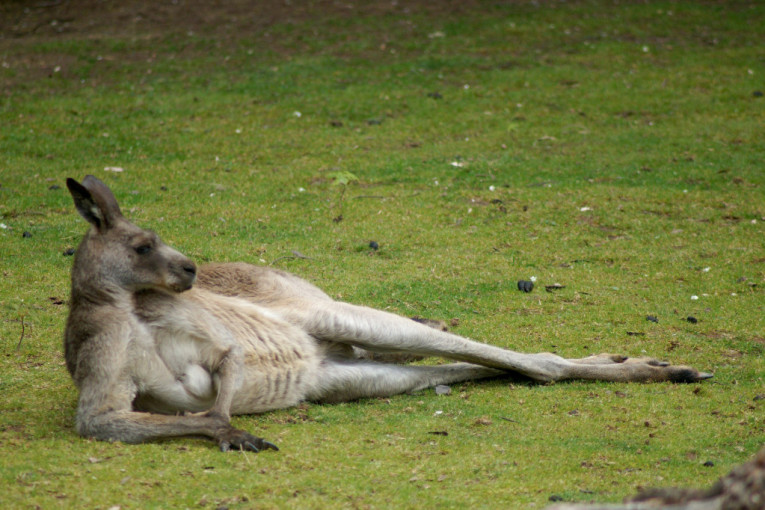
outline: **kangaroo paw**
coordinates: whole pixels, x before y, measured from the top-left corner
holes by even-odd
[[[252,435],[244,431],[233,428],[230,428],[219,435],[218,440],[220,451],[225,452],[231,450],[249,451],[257,453],[263,450],[270,449],[278,451],[278,447],[272,443],[263,439]]]
[[[701,372],[693,368],[684,366],[671,366],[666,368],[669,370],[669,375],[667,379],[673,382],[688,383],[696,382],[707,379],[712,378],[714,374],[705,372]]]

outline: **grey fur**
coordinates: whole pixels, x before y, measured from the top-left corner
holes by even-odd
[[[82,436],[133,443],[178,436],[203,436],[216,440],[222,449],[276,449],[275,445],[230,426],[230,415],[257,413],[295,405],[302,401],[337,402],[409,392],[428,387],[516,372],[545,383],[567,379],[591,379],[617,381],[696,381],[712,376],[688,367],[675,367],[653,361],[604,354],[571,361],[549,353],[523,354],[480,343],[390,313],[335,301],[310,283],[283,271],[240,263],[206,265],[198,269],[191,260],[163,243],[155,233],[140,228],[125,219],[111,190],[97,178],[87,175],[81,184],[71,178],[66,181],[78,211],[92,226],[77,249],[72,272],[71,307],[65,334],[66,364],[80,392],[76,424]],[[445,357],[459,362],[437,366],[407,366],[370,361],[364,351]]]

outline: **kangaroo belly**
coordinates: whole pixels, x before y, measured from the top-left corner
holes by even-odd
[[[200,342],[185,331],[176,329],[168,330],[140,324],[134,331],[134,339],[130,346],[133,363],[131,375],[137,387],[137,394],[133,406],[138,410],[169,414],[186,411],[195,412],[202,411],[210,408],[215,400],[217,392],[209,361],[203,355]]]
[[[205,303],[205,307],[225,329],[227,333],[239,348],[243,359],[242,372],[238,389],[235,394],[231,409],[231,414],[246,414],[293,406],[303,400],[315,383],[321,360],[316,340],[299,327],[289,323],[267,308],[243,299],[217,295]]]
[[[169,414],[187,411],[192,412],[199,412],[209,409],[214,403],[217,394],[212,376],[205,368],[192,364],[177,373],[159,370],[154,372],[151,377],[145,377],[142,382],[141,389],[134,402],[134,407],[138,410]]]
[[[248,362],[241,387],[237,392],[231,406],[231,414],[248,414],[264,412],[270,410],[291,407],[304,400],[314,386],[319,364],[311,360],[293,360],[288,364],[271,366],[265,369],[257,363]]]
[[[314,386],[322,358],[315,340],[302,329],[289,323],[267,308],[241,298],[224,296],[203,290],[191,290],[183,295],[184,299],[171,301],[172,310],[168,309],[168,300],[146,297],[142,303],[139,325],[135,329],[133,348],[137,351],[133,357],[136,361],[133,373],[138,382],[138,395],[134,402],[137,408],[157,412],[170,413],[187,411],[198,412],[212,408],[220,389],[219,371],[225,358],[227,367],[234,372],[235,388],[230,413],[235,414],[256,413],[295,405],[306,397]]]
[[[293,406],[303,400],[313,387],[319,370],[321,359],[315,340],[301,329],[278,319],[271,318],[258,324],[257,333],[252,332],[236,337],[241,348],[244,362],[241,383],[232,403],[231,414],[246,414]]]

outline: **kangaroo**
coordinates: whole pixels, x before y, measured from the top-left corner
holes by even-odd
[[[71,276],[71,298],[64,342],[66,365],[79,392],[75,426],[80,435],[101,440],[137,443],[164,438],[188,436],[205,437],[216,441],[221,450],[279,450],[275,444],[230,426],[230,415],[259,413],[295,405],[303,401],[330,403],[411,392],[432,386],[516,373],[541,382],[575,379],[618,381],[657,381],[696,382],[713,375],[647,358],[631,359],[620,355],[602,354],[579,359],[566,359],[550,353],[524,354],[477,342],[394,314],[337,301],[303,279],[283,271],[241,263],[210,264],[198,268],[190,259],[163,243],[156,233],[136,226],[123,216],[114,194],[100,179],[88,174],[81,183],[71,178],[66,181],[78,213],[92,225],[76,251]],[[421,366],[387,363],[370,359],[369,353],[385,353],[444,357],[457,362],[435,366]]]

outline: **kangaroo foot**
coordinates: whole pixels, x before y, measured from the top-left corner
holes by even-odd
[[[217,435],[218,444],[221,451],[224,452],[231,450],[249,451],[257,453],[263,450],[270,449],[278,451],[278,447],[272,443],[263,439],[252,435],[242,430],[230,427]]]

